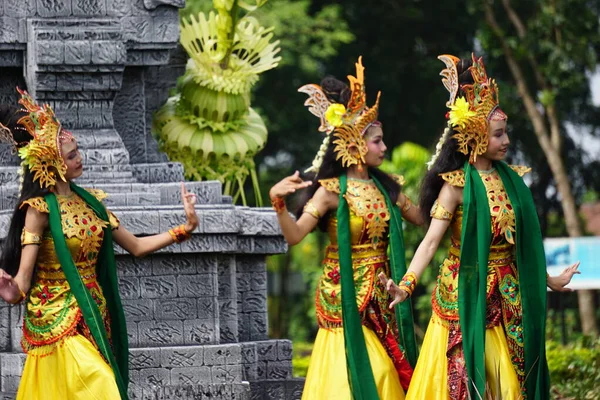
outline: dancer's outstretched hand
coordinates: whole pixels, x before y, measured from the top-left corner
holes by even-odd
[[[13,277],[4,270],[0,268],[0,297],[4,300],[9,303],[14,303],[21,296],[19,287]]]
[[[188,192],[183,182],[181,184],[181,195],[187,220],[186,219],[185,228],[186,232],[191,233],[199,226],[198,217],[195,210],[196,198],[196,194]]]
[[[307,187],[311,185],[313,181],[304,181],[300,178],[299,171],[296,171],[294,174],[283,179],[279,182],[274,185],[270,190],[269,195],[271,199],[279,198],[283,198],[292,193],[296,191]]]
[[[385,273],[381,272],[378,276],[380,281],[388,292],[393,298],[393,300],[388,307],[391,309],[396,305],[406,300],[408,296],[407,292],[401,289],[394,283],[392,279],[388,278]]]
[[[547,284],[550,289],[554,291],[561,292],[571,292],[574,290],[566,287],[570,282],[574,274],[580,274],[580,271],[578,269],[580,263],[579,261],[565,269],[560,275],[556,276],[549,276],[547,279]]]

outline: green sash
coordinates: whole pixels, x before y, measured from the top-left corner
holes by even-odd
[[[529,189],[518,174],[503,162],[498,162],[493,164],[498,171],[514,210],[516,223],[516,260],[522,304],[525,353],[525,362],[524,371],[526,376],[525,387],[528,399],[533,400],[549,399],[549,379],[545,353],[546,283],[546,265],[542,238],[535,206]],[[491,239],[491,220],[486,190],[478,172],[467,162],[464,167],[465,177],[465,185],[463,195],[463,213],[459,283],[459,312],[460,324],[463,337],[463,350],[469,378],[469,388],[472,399],[483,395],[485,390],[485,365],[484,361],[487,264]]]
[[[115,350],[113,354],[98,306],[80,276],[68,248],[62,228],[60,209],[55,195],[51,193],[45,196],[49,211],[49,224],[55,247],[55,250],[72,292],[76,299],[85,321],[101,353],[109,363],[113,371],[122,399],[128,400],[127,388],[129,380],[128,371],[128,348],[126,324],[119,294],[111,228],[109,224],[104,230],[103,242],[98,256],[96,269],[98,282],[104,294],[111,321],[112,343]],[[71,190],[83,199],[101,220],[109,222],[108,214],[103,204],[92,195],[83,189],[71,183]]]
[[[342,299],[342,315],[348,375],[353,400],[375,400],[379,398],[362,330],[361,319],[356,302],[356,295],[353,276],[353,271],[349,215],[349,206],[344,196],[347,190],[347,175],[340,175],[340,188],[339,203],[337,211],[337,229]],[[387,192],[374,177],[374,182],[385,198],[391,214],[390,225],[390,261],[393,279],[400,279],[406,271],[402,226],[397,206],[392,204]],[[416,359],[416,347],[412,317],[412,310],[409,301],[396,307],[401,342],[406,351],[409,362],[414,366]]]

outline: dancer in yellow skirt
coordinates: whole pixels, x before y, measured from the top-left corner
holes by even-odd
[[[463,60],[443,54],[440,58],[448,67],[442,71],[443,83],[450,92],[448,126],[441,138],[422,186],[420,208],[431,221],[427,234],[417,250],[406,275],[397,285],[383,276],[382,280],[395,298],[392,305],[405,300],[435,253],[447,229],[451,230],[451,247],[447,257],[439,268],[438,280],[432,296],[433,313],[406,399],[441,400],[456,400],[489,398],[506,400],[527,399],[545,400],[549,398],[549,383],[544,346],[546,305],[546,284],[553,290],[564,291],[577,269],[577,263],[557,277],[547,277],[541,232],[531,194],[521,178],[530,168],[508,165],[503,162],[509,143],[506,128],[507,117],[498,106],[498,89],[494,81],[488,78],[482,59]]]
[[[363,67],[359,58],[356,77],[350,76],[351,88],[334,78],[325,78],[320,85],[306,85],[298,90],[309,95],[306,105],[321,121],[320,131],[325,133],[325,139],[309,171],[317,173],[314,181],[303,181],[297,172],[273,186],[270,195],[286,240],[291,245],[297,244],[318,225],[329,233],[331,243],[327,248],[321,275],[316,292],[316,309],[319,328],[313,351],[302,398],[311,400],[360,399],[365,400],[388,399],[403,399],[416,357],[412,316],[409,303],[395,311],[387,308],[389,296],[377,279],[377,274],[383,272],[401,277],[405,271],[400,208],[405,219],[418,224],[423,221],[418,210],[404,194],[400,193],[402,178],[389,176],[376,168],[382,163],[386,149],[381,124],[377,119],[378,103],[367,109],[365,102]],[[288,213],[284,201],[285,196],[308,186],[307,194],[295,222]],[[391,257],[386,254],[389,244]]]
[[[126,327],[117,285],[113,240],[133,255],[140,256],[186,239],[199,223],[194,209],[195,195],[187,193],[182,184],[182,198],[187,219],[185,224],[158,235],[138,238],[121,226],[118,219],[101,204],[106,195],[101,190],[84,190],[70,181],[82,175],[82,157],[72,134],[63,129],[49,106],[40,107],[26,92],[20,90],[23,109],[4,105],[0,107],[0,139],[13,145],[22,160],[22,185],[20,195],[2,251],[0,262],[0,297],[12,304],[26,301],[22,345],[27,357],[16,399],[81,399],[127,399],[128,371],[128,351]]]

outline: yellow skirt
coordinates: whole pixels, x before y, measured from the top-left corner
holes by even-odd
[[[57,344],[33,349],[28,352],[16,400],[113,400],[121,398],[112,370],[89,340],[81,335],[67,337]]]
[[[449,399],[447,379],[447,360],[446,353],[449,333],[449,329],[435,313],[430,320],[412,379],[407,393],[406,400],[444,400]],[[492,399],[512,400],[522,399],[519,381],[512,365],[504,331],[501,325],[486,330],[485,359],[487,386],[491,391]]]
[[[312,354],[302,397],[303,400],[348,400],[352,398],[348,381],[346,363],[343,328],[327,329],[322,328],[318,330]],[[363,326],[363,331],[372,369],[380,399],[385,400],[404,400],[404,393],[397,372],[392,361],[376,335],[373,331]]]

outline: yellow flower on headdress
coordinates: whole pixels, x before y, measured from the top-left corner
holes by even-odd
[[[325,118],[328,123],[332,126],[337,127],[342,125],[342,116],[346,113],[346,109],[344,105],[339,103],[335,103],[330,105],[327,109],[325,113]]]
[[[464,128],[466,123],[468,119],[477,115],[476,112],[470,110],[469,102],[463,97],[458,97],[455,102],[450,108],[449,117],[449,121],[452,126],[459,126]]]

